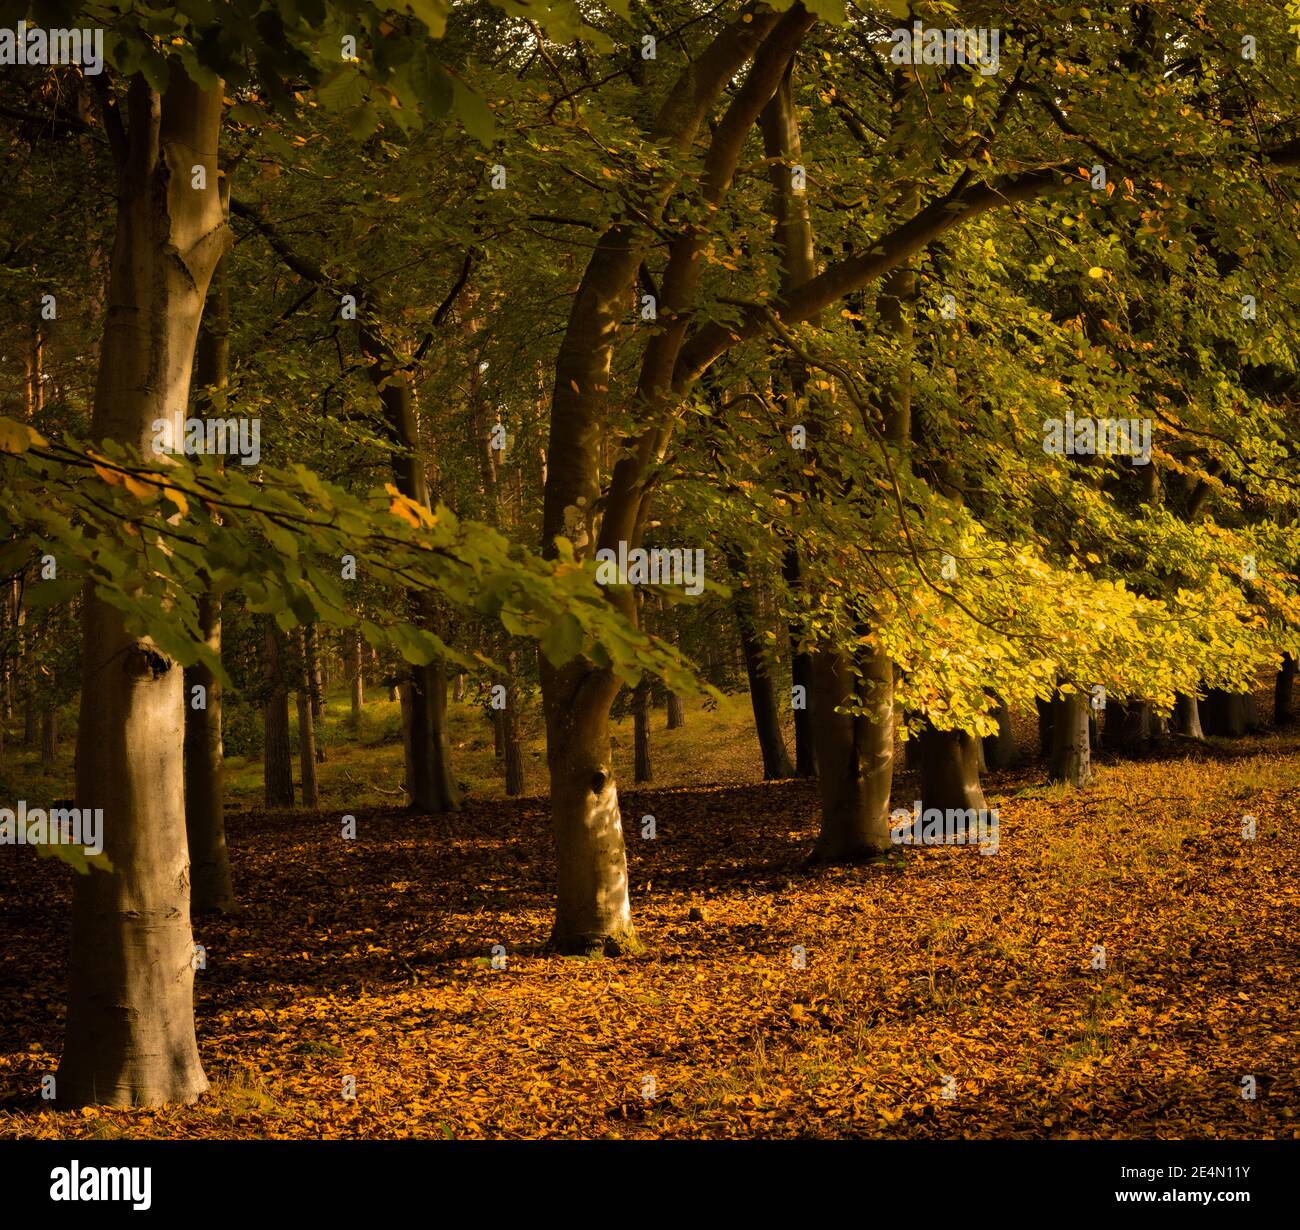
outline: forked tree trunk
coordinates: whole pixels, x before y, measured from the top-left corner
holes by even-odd
[[[1089,784],[1092,774],[1089,729],[1090,708],[1087,694],[1076,690],[1068,694],[1060,695],[1052,702],[1054,711],[1052,721],[1053,741],[1050,774],[1050,780],[1081,788]]]
[[[1297,660],[1289,654],[1284,654],[1275,680],[1274,701],[1274,725],[1278,727],[1286,726],[1295,720],[1294,695],[1294,685],[1297,672]]]
[[[813,669],[816,752],[821,803],[821,829],[812,859],[823,862],[857,861],[890,849],[889,803],[892,780],[894,734],[893,711],[894,664],[882,653],[863,654],[858,661],[864,680],[860,686],[847,655],[819,652],[813,655]],[[867,713],[857,716],[836,711],[854,702],[865,703]]]
[[[185,816],[191,880],[191,912],[193,916],[231,911],[235,905],[224,823],[223,692],[220,680],[210,667],[200,661],[184,670],[185,724]],[[226,277],[227,257],[222,258],[214,272],[196,346],[195,381],[197,386],[195,404],[200,413],[221,409],[213,400],[211,390],[227,387],[229,363],[229,299]],[[210,651],[221,656],[221,598],[207,589],[198,599],[200,632]],[[195,687],[202,689],[203,707],[195,707]]]
[[[999,724],[997,733],[984,737],[983,744],[985,763],[989,770],[1000,770],[1010,767],[1015,758],[1015,742],[1010,710],[1006,702],[999,699],[995,712]]]
[[[64,1106],[100,1103],[119,1106],[193,1102],[207,1087],[195,1042],[191,929],[183,770],[184,706],[182,670],[150,641],[127,633],[120,613],[87,588],[84,599],[83,685],[77,748],[77,807],[104,809],[104,853],[114,869],[75,877],[66,1037],[56,1081],[56,1099]],[[114,439],[149,454],[153,422],[186,407],[196,338],[210,276],[230,242],[219,197],[217,154],[223,84],[201,91],[173,61],[167,89],[160,99],[138,74],[128,84],[128,124],[110,103],[104,118],[119,166],[117,225],[91,432],[96,440]],[[194,165],[205,168],[206,188],[192,188]]]
[[[634,782],[639,783],[648,783],[654,780],[651,756],[650,731],[651,703],[651,681],[643,676],[633,691],[634,759]]]
[[[923,810],[934,808],[942,810],[984,810],[988,807],[979,781],[978,740],[967,732],[939,730],[927,722],[920,733],[921,769],[920,801]]]
[[[554,557],[559,536],[581,544],[585,554],[600,546],[637,545],[646,510],[644,477],[656,449],[639,447],[616,462],[598,531],[593,519],[601,490],[601,445],[605,437],[614,342],[653,235],[640,219],[655,225],[678,187],[674,177],[661,174],[649,179],[638,205],[599,236],[574,298],[556,360],[552,392],[542,530],[543,552]],[[557,667],[544,660],[540,664],[558,877],[554,946],[566,952],[622,951],[636,945],[629,900],[625,851],[610,749],[609,711],[621,681],[591,660],[578,659]],[[690,149],[709,112],[752,54],[756,63],[712,135],[704,177],[706,199],[718,203],[728,187],[759,109],[813,19],[798,5],[782,16],[760,9],[742,14],[696,57],[668,92],[652,126],[652,137],[681,154]],[[660,326],[648,335],[637,386],[637,404],[647,412],[646,431],[668,438],[653,408],[666,395],[690,320],[701,270],[702,233],[684,230],[674,241],[659,289]],[[634,622],[635,599],[612,593],[609,598]]]
[[[294,800],[288,695],[282,639],[278,629],[269,621],[264,640],[264,797],[267,808],[293,807]]]

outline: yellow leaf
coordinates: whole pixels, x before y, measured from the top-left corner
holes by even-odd
[[[22,454],[35,445],[45,445],[47,442],[44,437],[27,425],[12,419],[0,417],[0,452],[12,454]]]
[[[124,484],[129,492],[137,498],[142,500],[156,497],[158,489],[151,485],[141,482],[130,474],[126,474],[122,476]]]

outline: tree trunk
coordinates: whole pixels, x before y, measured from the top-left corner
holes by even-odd
[[[751,587],[737,589],[734,606],[758,739],[760,746],[765,780],[777,780],[791,777],[794,773],[784,741],[771,675],[757,624],[757,600]],[[732,556],[733,570],[741,570],[743,566],[740,560]]]
[[[307,810],[318,810],[320,805],[316,769],[317,765],[315,731],[311,700],[313,663],[308,648],[309,640],[307,628],[301,628],[298,635],[299,678],[296,692],[298,728],[298,742],[302,805]]]
[[[318,651],[318,637],[315,625],[307,625],[303,630],[302,638],[303,652],[307,675],[313,732],[320,727],[323,720],[324,699],[323,694],[323,674],[322,665]],[[313,755],[316,763],[324,763],[326,758],[323,743],[313,736]]]
[[[934,807],[942,811],[987,810],[987,805],[979,780],[978,751],[979,741],[967,732],[940,730],[927,722],[920,733],[921,767],[920,801],[923,811]]]
[[[643,676],[633,691],[634,757],[634,782],[639,784],[653,781],[650,738],[651,696],[651,682]]]
[[[77,747],[77,807],[104,809],[104,852],[114,869],[75,876],[66,1038],[56,1082],[57,1100],[65,1106],[99,1103],[121,1106],[193,1102],[207,1087],[195,1042],[188,858],[184,806],[182,670],[147,639],[127,634],[121,614],[86,587],[83,606],[83,683]],[[230,239],[220,198],[217,153],[223,86],[201,91],[173,61],[167,89],[160,99],[139,74],[130,80],[127,98],[129,125],[124,128],[116,105],[107,104],[105,120],[119,165],[117,226],[91,433],[150,452],[153,422],[186,406],[196,337],[210,278]],[[209,187],[191,188],[191,166],[205,166]]]
[[[684,728],[685,724],[684,707],[681,696],[669,690],[666,700],[667,729],[672,730]]]
[[[1176,693],[1173,727],[1179,734],[1202,742],[1205,737],[1201,723],[1199,702],[1195,695]]]
[[[634,951],[639,947],[631,916],[624,841],[610,746],[609,709],[619,685],[614,677],[579,660],[556,669],[543,659],[540,664],[547,729],[547,755],[551,786],[551,810],[557,857],[557,905],[551,943],[560,953],[611,954]]]
[[[420,813],[439,814],[457,810],[460,806],[459,791],[452,776],[449,738],[446,725],[447,679],[445,663],[439,660],[424,666],[411,666],[409,680],[402,690],[404,724],[406,733],[408,807]]]
[[[345,633],[347,640],[347,666],[351,696],[351,724],[354,730],[360,728],[362,711],[364,704],[364,672],[360,631],[350,631]]]
[[[1104,745],[1109,750],[1131,753],[1138,751],[1150,741],[1151,705],[1144,701],[1115,702],[1108,708],[1104,732]]]
[[[859,684],[847,654],[820,652],[813,655],[813,669],[816,752],[822,809],[820,835],[812,857],[815,861],[839,862],[860,860],[890,849],[889,804],[893,763],[893,664],[885,654],[864,652],[859,660],[863,681]],[[860,716],[837,712],[837,707],[856,701],[865,702],[868,712]]]
[[[1204,734],[1211,736],[1234,738],[1243,737],[1247,731],[1247,708],[1244,695],[1240,693],[1229,693],[1221,689],[1210,689],[1201,705],[1201,718]]]
[[[41,747],[42,769],[45,774],[52,774],[56,766],[58,747],[58,735],[57,710],[50,704],[41,709]]]
[[[999,725],[997,733],[983,738],[983,748],[986,766],[991,770],[1001,770],[1010,767],[1015,757],[1015,742],[1010,710],[1006,702],[999,699],[995,712]]]
[[[512,682],[517,676],[517,658],[511,651],[506,657],[507,670],[512,681],[507,686],[506,707],[502,714],[503,719],[501,732],[505,767],[505,784],[507,796],[518,797],[524,794],[526,786],[523,749],[521,737],[518,687]]]
[[[1039,757],[1050,760],[1053,752],[1054,742],[1054,728],[1056,709],[1053,701],[1036,698],[1036,706],[1038,718],[1039,740]]]
[[[618,459],[596,528],[614,342],[658,220],[679,186],[672,175],[655,176],[634,210],[610,225],[597,239],[577,291],[555,361],[542,522],[542,551],[553,559],[558,537],[566,537],[588,558],[593,548],[637,547],[647,508],[645,477],[654,452],[650,435],[666,443],[664,398],[690,322],[701,269],[702,232],[683,231],[674,239],[660,286],[660,328],[649,333],[638,378],[636,403],[644,416],[645,445]],[[543,658],[540,664],[558,877],[554,946],[568,952],[618,951],[636,946],[629,900],[625,851],[610,749],[609,710],[621,683],[611,672],[584,658],[555,667]],[[745,13],[718,34],[669,89],[652,127],[652,136],[669,150],[685,154],[723,91],[752,54],[756,64],[713,135],[704,176],[706,202],[717,203],[729,185],[759,107],[813,19],[798,5],[781,17],[763,10]],[[636,612],[633,596],[610,592],[609,599],[634,623]]]
[[[1051,780],[1082,788],[1091,781],[1091,749],[1089,735],[1089,699],[1086,693],[1078,691],[1063,695],[1058,695],[1052,703],[1054,711],[1052,721],[1053,740],[1050,773]]]
[[[266,692],[264,703],[264,795],[267,808],[293,807],[294,802],[288,696],[281,635],[273,623],[268,621],[264,644],[264,676]]]
[[[1280,728],[1295,721],[1294,694],[1294,684],[1297,672],[1297,660],[1289,654],[1284,654],[1275,682],[1274,701],[1274,725]]]
[[[788,630],[790,649],[792,696],[802,697],[802,707],[793,708],[795,757],[794,772],[796,777],[809,778],[817,776],[817,770],[812,705],[812,653],[799,648],[802,630],[797,623],[792,622]],[[802,583],[802,570],[797,547],[791,543],[786,549],[783,559],[783,575],[788,587],[794,588]]]
[[[189,855],[193,915],[229,912],[235,905],[224,825],[224,772],[222,718],[223,693],[220,680],[208,666],[200,662],[184,670],[185,724],[185,819]],[[200,628],[207,644],[219,653],[221,648],[220,600],[207,592],[198,599]],[[203,687],[206,708],[193,708],[194,687]]]
[[[213,670],[202,662],[184,669],[185,737],[185,813],[191,884],[191,915],[229,912],[235,905],[224,824],[223,685]],[[226,274],[228,257],[222,257],[214,271],[196,345],[195,406],[202,414],[215,406],[211,390],[222,390],[228,385],[229,357],[229,298]],[[219,657],[221,653],[221,599],[206,588],[197,601],[200,630],[205,643]],[[203,708],[194,708],[195,687],[202,688]]]

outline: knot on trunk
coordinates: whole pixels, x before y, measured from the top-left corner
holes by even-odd
[[[125,654],[125,670],[128,676],[135,679],[158,679],[168,672],[173,664],[169,659],[151,647],[141,644],[136,644]]]

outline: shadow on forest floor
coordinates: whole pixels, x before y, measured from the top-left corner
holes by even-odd
[[[208,962],[195,981],[200,1048],[214,1089],[194,1107],[56,1114],[35,1095],[60,1046],[70,870],[19,849],[0,848],[0,994],[7,1012],[0,1044],[0,1136],[1048,1136],[1222,1137],[1297,1136],[1294,1025],[1300,1005],[1300,957],[1292,941],[1300,889],[1300,731],[1193,749],[1163,748],[1136,762],[1102,756],[1095,787],[1080,796],[1044,786],[1039,765],[986,775],[989,802],[1000,809],[1001,847],[993,858],[969,848],[911,849],[880,865],[803,870],[817,824],[816,783],[627,790],[621,797],[635,912],[647,953],[609,961],[547,956],[554,870],[545,799],[473,802],[455,816],[417,817],[395,808],[356,808],[357,839],[342,839],[339,813],[233,811],[228,829],[241,910],[194,926]],[[915,777],[899,772],[894,799],[913,798]],[[1241,840],[1243,812],[1257,816],[1256,840]],[[1256,1077],[1257,1098],[1242,1098],[1242,1076]],[[640,837],[645,814],[655,815],[655,839]],[[508,954],[504,971],[491,968],[495,944]]]

